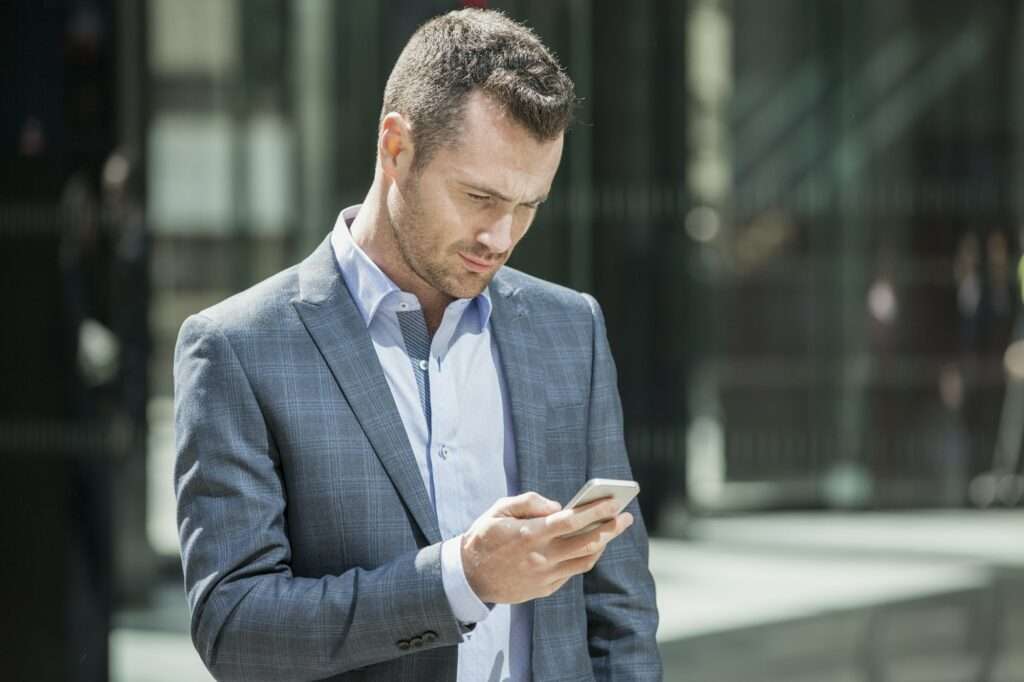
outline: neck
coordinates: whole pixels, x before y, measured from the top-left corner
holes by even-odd
[[[401,253],[391,225],[387,203],[387,187],[382,175],[378,172],[350,228],[350,232],[354,241],[381,270],[403,291],[415,295],[422,306],[427,327],[432,335],[440,324],[445,309],[453,299],[434,288],[412,270]]]

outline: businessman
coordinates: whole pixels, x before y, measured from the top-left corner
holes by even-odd
[[[181,547],[194,645],[217,679],[284,680],[576,681],[661,679],[654,587],[647,565],[647,538],[635,501],[621,514],[605,500],[574,509],[562,506],[592,477],[630,479],[614,368],[600,309],[593,298],[517,272],[504,264],[529,228],[555,177],[575,100],[572,82],[532,31],[493,11],[467,9],[435,18],[418,29],[400,56],[385,87],[374,178],[362,204],[343,210],[329,236],[306,260],[185,321],[175,352],[176,489]]]

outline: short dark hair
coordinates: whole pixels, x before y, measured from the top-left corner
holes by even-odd
[[[569,126],[576,103],[573,83],[552,53],[529,28],[510,19],[499,11],[468,8],[441,15],[423,24],[412,36],[399,57],[386,83],[380,120],[394,110],[410,119],[416,152],[413,168],[422,168],[440,147],[453,141],[462,122],[468,95],[477,90],[489,97],[539,141],[553,140]]]

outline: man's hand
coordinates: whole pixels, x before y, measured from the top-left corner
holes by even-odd
[[[590,570],[600,557],[608,543],[633,524],[633,516],[627,512],[616,515],[617,503],[612,499],[600,500],[574,508],[562,510],[558,503],[533,492],[500,499],[473,523],[461,540],[463,567],[469,585],[483,602],[518,603],[552,594],[573,576]],[[573,537],[565,536],[602,520],[597,528]]]

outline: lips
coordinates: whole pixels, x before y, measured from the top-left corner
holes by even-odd
[[[490,271],[494,266],[494,264],[459,252],[459,255],[462,259],[465,265],[471,272],[482,273]]]

